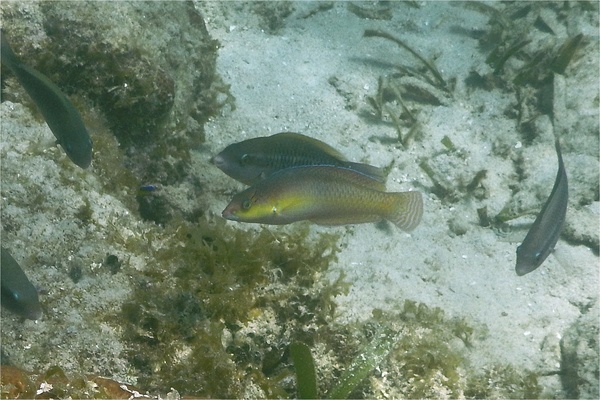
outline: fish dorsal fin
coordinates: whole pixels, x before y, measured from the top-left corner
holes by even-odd
[[[341,161],[348,161],[346,157],[337,150],[332,147],[326,143],[317,139],[303,135],[298,133],[290,132],[282,132],[277,134],[273,135],[273,137],[286,138],[303,141],[318,148],[319,148],[331,156],[336,158]]]
[[[346,168],[332,167],[337,168],[343,171],[348,171],[344,173],[349,177],[352,175],[351,180],[355,183],[370,189],[378,191],[385,191],[386,189],[385,183],[377,179],[370,175],[366,174],[361,171],[354,169],[350,168]]]
[[[314,165],[310,166],[303,166],[291,168],[283,171],[290,171],[304,169],[304,171],[314,171],[313,173],[338,180],[343,180],[353,184],[361,186],[368,189],[383,192],[386,190],[385,183],[373,178],[373,177],[351,168],[341,167],[329,165]]]
[[[386,180],[387,180],[387,176],[385,172],[382,168],[362,163],[348,162],[347,167],[351,169],[359,172],[370,177],[371,178],[385,184]]]

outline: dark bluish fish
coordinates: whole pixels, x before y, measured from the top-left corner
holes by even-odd
[[[330,166],[304,166],[285,169],[275,173],[235,196],[222,214],[224,218],[235,221],[280,225],[305,220],[324,225],[336,225],[375,222],[385,219],[395,224],[404,231],[412,231],[420,222],[423,211],[423,205],[421,193],[415,191],[390,193],[384,191],[384,184],[354,170]]]
[[[231,177],[247,185],[251,185],[280,170],[292,167],[315,165],[330,165],[355,170],[381,182],[385,182],[386,177],[382,169],[367,164],[348,162],[343,155],[324,142],[296,133],[284,132],[267,137],[254,138],[230,145],[212,159],[213,163],[225,173]]]
[[[159,191],[160,187],[159,185],[149,184],[147,185],[143,185],[139,187],[137,192],[137,196],[150,196],[154,195],[157,191]]]
[[[10,254],[6,249],[0,247],[1,257],[0,267],[1,299],[1,305],[25,318],[36,320],[42,316],[42,309],[39,302],[38,293],[14,258]]]
[[[155,191],[159,189],[158,185],[148,184],[150,185],[146,185],[140,186],[139,191],[141,192],[145,192],[150,193]]]
[[[530,229],[522,243],[517,249],[516,273],[520,276],[524,275],[538,268],[553,250],[558,240],[564,224],[568,202],[568,181],[562,158],[559,141],[556,138],[555,145],[558,158],[558,170],[553,189],[548,199]]]
[[[2,30],[1,34],[1,62],[12,71],[40,111],[51,130],[70,159],[81,168],[86,168],[90,165],[92,158],[92,142],[79,113],[68,98],[61,92],[59,88],[44,75],[20,61],[11,48]]]

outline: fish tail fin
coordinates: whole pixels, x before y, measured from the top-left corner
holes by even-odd
[[[379,181],[377,182],[385,183],[387,179],[387,175],[383,169],[378,167],[367,164],[362,163],[348,162],[347,168],[354,170],[368,176],[373,179]]]
[[[417,227],[421,220],[423,212],[423,202],[421,193],[416,191],[405,192],[391,193],[394,197],[394,202],[389,213],[384,217],[406,232],[410,232]]]
[[[12,69],[18,62],[17,56],[15,54],[9,44],[4,31],[3,28],[0,32],[0,39],[1,43],[0,50],[0,57],[3,64]]]

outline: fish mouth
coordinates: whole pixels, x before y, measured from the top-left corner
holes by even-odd
[[[42,307],[38,304],[29,304],[25,306],[25,317],[31,320],[40,320],[43,314]]]
[[[212,157],[211,156],[210,162],[219,168],[225,164],[225,161],[223,157],[219,154],[216,155]]]
[[[235,215],[233,211],[226,208],[222,213],[222,217],[228,220],[237,221],[241,220],[240,219],[237,215]]]

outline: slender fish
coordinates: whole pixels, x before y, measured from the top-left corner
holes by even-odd
[[[382,169],[366,164],[350,162],[339,152],[325,143],[316,139],[301,134],[289,132],[283,132],[271,136],[254,138],[230,145],[213,158],[212,162],[225,173],[231,177],[247,185],[251,185],[280,170],[292,167],[312,165],[330,165],[355,170],[369,176],[378,181],[385,182],[386,176]]]
[[[558,158],[558,170],[553,189],[548,199],[530,229],[522,243],[517,249],[516,273],[520,276],[524,275],[538,268],[552,251],[556,245],[564,224],[568,201],[568,184],[567,177],[562,158],[559,140],[556,138],[555,145]]]
[[[423,205],[421,193],[413,191],[407,192],[385,192],[384,184],[354,170],[330,166],[305,166],[285,169],[275,173],[235,196],[222,213],[223,217],[235,221],[280,225],[305,220],[324,225],[336,225],[375,222],[385,219],[395,224],[404,231],[412,231],[420,222],[423,211]]]
[[[44,75],[36,70],[21,62],[11,48],[4,32],[1,30],[1,55],[1,62],[12,71],[40,111],[57,140],[71,160],[81,168],[86,168],[90,165],[92,158],[92,142],[79,113],[68,98],[61,92],[59,88]]]
[[[1,256],[0,268],[1,298],[1,305],[25,318],[36,320],[40,318],[42,314],[42,309],[39,302],[38,293],[16,261],[4,247],[0,248]]]

